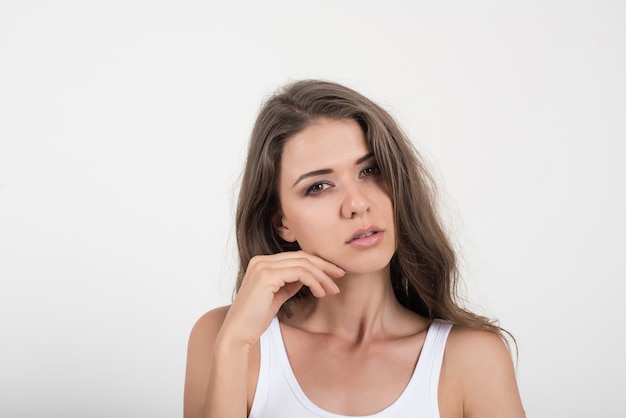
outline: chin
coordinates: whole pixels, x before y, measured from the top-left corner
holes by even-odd
[[[376,273],[386,271],[388,271],[388,264],[384,266],[374,267],[367,267],[361,266],[354,268],[342,267],[346,272],[346,274],[353,275],[363,275]]]
[[[334,261],[329,260],[346,271],[347,274],[369,274],[384,271],[389,271],[391,256],[385,257],[374,257],[371,256],[367,257],[356,257]]]

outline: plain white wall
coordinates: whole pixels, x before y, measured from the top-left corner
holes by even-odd
[[[181,417],[186,341],[191,326],[204,311],[230,301],[236,261],[232,232],[234,200],[249,131],[263,98],[288,80],[313,76],[342,82],[366,94],[391,112],[423,151],[441,184],[444,211],[460,248],[468,296],[478,311],[495,317],[519,339],[519,385],[529,417],[615,417],[623,413],[626,382],[620,332],[626,312],[623,301],[624,201],[624,153],[626,102],[626,3],[619,1],[309,1],[20,1],[0,1],[0,415],[15,417]]]

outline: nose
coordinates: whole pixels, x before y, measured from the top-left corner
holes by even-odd
[[[355,185],[344,185],[344,194],[341,209],[341,213],[342,217],[350,219],[360,216],[370,211],[370,204],[366,195]]]

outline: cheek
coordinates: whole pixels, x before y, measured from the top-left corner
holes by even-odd
[[[319,205],[312,204],[310,205],[304,205],[297,208],[291,208],[286,215],[286,224],[303,250],[308,250],[305,247],[317,246],[324,241],[328,239],[330,234],[337,230],[337,225],[333,221],[329,213],[318,206]]]
[[[303,237],[314,236],[318,235],[318,232],[332,227],[329,214],[313,206],[308,207],[308,208],[300,210],[297,215],[292,217],[291,220],[294,232]]]

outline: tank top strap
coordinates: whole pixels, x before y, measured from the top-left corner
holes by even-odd
[[[429,328],[415,369],[414,374],[407,386],[403,395],[414,397],[414,402],[429,411],[421,411],[425,416],[432,417],[439,417],[438,396],[439,379],[447,338],[453,326],[451,322],[439,319],[434,319]]]
[[[276,316],[260,339],[260,365],[256,391],[250,413],[250,418],[280,417],[293,417],[348,418],[322,409],[310,401],[299,385],[289,362],[278,319]],[[435,319],[429,327],[413,373],[406,387],[394,403],[378,413],[361,418],[390,418],[400,416],[413,416],[417,418],[439,418],[438,397],[438,382],[447,338],[452,327],[451,322]]]
[[[272,368],[277,366],[273,365],[275,361],[271,355],[272,351],[269,347],[272,345],[270,329],[279,326],[277,317],[274,317],[267,330],[261,335],[259,340],[260,354],[259,374],[257,380],[257,384],[254,396],[249,415],[250,418],[258,418],[263,417],[270,391]]]

